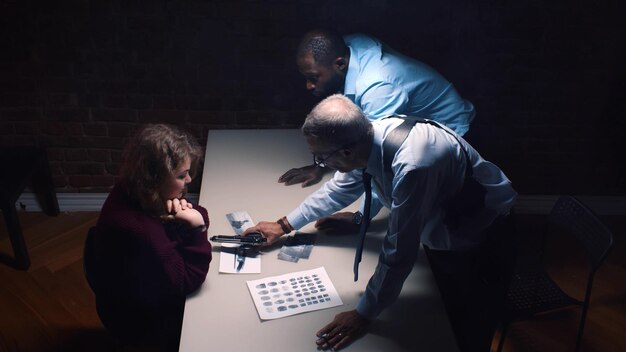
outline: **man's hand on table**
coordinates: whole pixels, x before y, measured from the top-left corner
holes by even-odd
[[[281,183],[285,183],[285,185],[291,185],[299,183],[302,183],[302,187],[306,187],[318,183],[322,178],[325,170],[315,165],[310,165],[298,168],[293,168],[289,170],[281,176],[279,177],[278,182]]]
[[[337,314],[332,322],[328,324],[316,333],[318,339],[316,342],[319,348],[324,350],[329,349],[338,350],[348,345],[363,335],[370,323],[370,320],[362,316],[356,311],[356,310],[352,310]]]
[[[277,239],[284,235],[284,232],[281,227],[277,222],[273,222],[261,221],[254,226],[249,228],[244,231],[243,235],[247,235],[254,232],[260,233],[268,239],[266,245],[270,245],[274,243]]]
[[[330,216],[319,219],[315,224],[317,230],[325,231],[334,234],[357,234],[361,225],[354,223],[355,213],[351,212],[339,212]]]

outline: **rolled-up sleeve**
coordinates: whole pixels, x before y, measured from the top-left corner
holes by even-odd
[[[346,207],[354,202],[363,193],[364,189],[362,183],[362,170],[356,170],[346,173],[336,172],[331,180],[327,182],[319,189],[310,195],[295,209],[291,213],[287,215],[287,219],[294,229],[299,229],[311,222],[329,215]]]
[[[416,260],[419,248],[421,233],[437,198],[437,177],[432,168],[420,168],[398,174],[394,179],[391,211],[389,219],[388,230],[383,243],[383,248],[375,271],[367,285],[365,294],[361,298],[356,309],[362,315],[370,319],[375,319],[381,311],[393,303],[398,297],[404,282],[410,273]]]

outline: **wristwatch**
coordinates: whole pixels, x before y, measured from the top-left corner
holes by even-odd
[[[353,224],[360,225],[363,219],[363,215],[360,211],[356,211],[353,216],[352,221]]]

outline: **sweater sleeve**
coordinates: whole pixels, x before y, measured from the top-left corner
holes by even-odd
[[[179,242],[178,248],[184,260],[185,270],[183,275],[184,281],[182,285],[182,291],[185,295],[194,291],[200,287],[204,281],[208,272],[210,262],[212,258],[211,247],[207,234],[210,223],[209,217],[206,209],[198,205],[194,207],[202,214],[206,227],[201,231],[193,231],[186,228],[182,234],[183,240]]]
[[[170,223],[166,224],[157,224],[149,235],[144,237],[146,254],[154,260],[148,259],[142,263],[156,262],[165,281],[165,290],[172,294],[179,295],[186,295],[198,289],[205,280],[212,257],[210,244],[207,237],[207,230],[193,232],[184,224]],[[209,221],[206,209],[200,206],[193,207],[201,213],[207,225]],[[144,268],[145,271],[151,268]]]
[[[199,288],[205,280],[211,258],[211,246],[208,240],[206,230],[191,232],[185,224],[173,222],[163,223],[159,218],[148,214],[141,210],[138,204],[134,203],[121,188],[116,186],[112,191],[103,206],[97,226],[98,230],[98,265],[108,288],[109,295],[125,297],[130,300],[147,304],[159,304],[170,297],[183,297]],[[209,220],[206,208],[197,205],[193,208],[199,211],[208,226]]]

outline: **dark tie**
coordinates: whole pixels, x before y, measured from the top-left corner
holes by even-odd
[[[362,220],[360,227],[358,240],[354,264],[354,281],[358,281],[358,268],[361,261],[364,242],[366,234],[370,219],[371,197],[371,175],[363,171],[363,181],[365,192],[365,197],[364,212]]]

